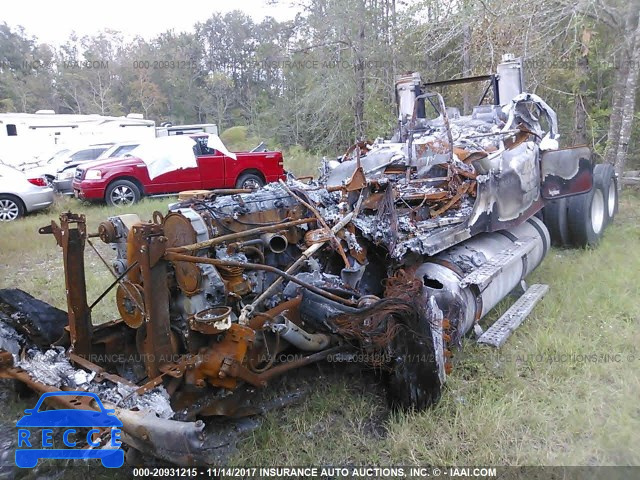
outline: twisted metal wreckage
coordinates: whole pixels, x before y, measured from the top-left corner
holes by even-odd
[[[422,92],[426,87],[415,73],[398,79],[399,129],[392,140],[357,144],[338,162],[325,162],[321,179],[307,183],[291,179],[248,193],[219,196],[214,192],[183,193],[165,216],[155,211],[152,222],[144,223],[135,215],[116,215],[101,223],[96,233],[88,233],[84,215],[66,213],[39,232],[53,235],[63,252],[69,315],[13,289],[0,292],[3,320],[0,376],[19,380],[38,392],[80,388],[99,393],[123,423],[123,442],[136,450],[176,464],[200,464],[219,460],[232,447],[238,428],[216,423],[215,429],[205,429],[203,418],[248,416],[266,409],[256,392],[284,373],[331,357],[356,360],[386,373],[390,400],[401,407],[424,407],[436,401],[452,367],[451,356],[465,334],[541,262],[551,244],[546,226],[536,215],[550,198],[588,191],[592,184],[590,152],[586,147],[558,150],[556,113],[536,95],[516,92],[502,107],[498,99],[510,86],[491,75],[495,105],[480,105],[467,117],[446,106],[440,94]],[[88,306],[85,282],[84,249],[98,238],[113,247],[117,258],[104,264],[112,272],[120,320],[92,325],[91,310],[107,293]],[[93,408],[86,398],[53,397],[59,408]],[[532,286],[521,309],[529,311],[547,286]],[[484,342],[500,345],[506,334],[503,330],[484,334]],[[433,106],[437,114],[430,119],[425,111]]]

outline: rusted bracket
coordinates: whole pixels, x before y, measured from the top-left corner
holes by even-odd
[[[185,371],[189,368],[195,366],[198,362],[198,357],[191,355],[184,355],[182,359],[179,362],[166,364],[160,367],[160,371],[165,374],[174,378],[179,378],[183,377]]]
[[[148,382],[138,388],[135,392],[138,395],[142,395],[155,388],[163,383],[164,373],[159,376],[154,378]]]
[[[91,352],[93,328],[91,320],[91,313],[87,301],[84,262],[84,249],[87,237],[85,215],[68,212],[60,214],[60,227],[53,220],[50,225],[39,229],[40,234],[53,234],[57,243],[63,250],[63,259],[67,299],[69,327],[72,348],[74,352],[82,356],[88,356]],[[73,223],[76,228],[70,228]]]
[[[63,243],[67,241],[65,237],[66,233],[64,232],[68,231],[68,225],[73,223],[77,224],[77,229],[79,230],[84,246],[84,241],[86,238],[86,217],[82,214],[74,214],[69,211],[60,215],[60,219],[62,227],[58,226],[56,222],[52,220],[50,225],[39,228],[39,234],[53,234],[59,246],[63,248]]]
[[[147,374],[150,379],[159,376],[161,363],[169,363],[165,359],[171,358],[175,352],[171,340],[173,336],[170,328],[169,305],[169,290],[167,278],[167,262],[163,259],[166,249],[167,239],[164,235],[163,226],[155,224],[140,224],[132,226],[134,258],[139,263],[143,284],[143,297],[145,308],[144,327],[146,331],[146,340],[144,344],[144,361]]]
[[[262,378],[258,375],[250,371],[236,360],[226,356],[220,369],[220,375],[231,377],[239,378],[256,387],[263,388],[267,386],[267,382],[266,379]]]
[[[142,396],[145,393],[162,384],[166,375],[173,378],[179,378],[183,377],[184,373],[190,366],[194,366],[197,362],[197,357],[187,355],[184,359],[177,363],[168,363],[162,364],[159,368],[161,374],[138,388],[135,393]]]
[[[359,144],[356,144],[356,168],[352,175],[348,181],[345,186],[346,191],[349,192],[360,190],[367,185],[367,179],[361,164],[361,150]]]

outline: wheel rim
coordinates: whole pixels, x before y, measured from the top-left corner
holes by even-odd
[[[19,214],[19,208],[16,202],[8,199],[2,199],[0,202],[0,221],[11,221],[17,219]]]
[[[615,181],[612,177],[609,186],[607,203],[608,213],[609,218],[613,217],[615,213],[615,208],[617,193]]]
[[[591,218],[592,228],[594,233],[598,234],[602,231],[604,219],[605,206],[604,205],[604,196],[602,190],[596,188],[591,204]]]
[[[261,187],[261,184],[255,179],[247,179],[243,182],[242,187],[244,189],[257,189]]]
[[[135,199],[135,195],[132,189],[124,185],[116,186],[111,193],[111,200],[114,205],[129,205],[134,203]]]

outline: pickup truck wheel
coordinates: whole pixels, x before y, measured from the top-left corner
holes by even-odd
[[[21,201],[15,197],[11,195],[4,195],[0,195],[0,221],[13,221],[25,215],[25,209]]]
[[[568,198],[568,217],[570,234],[573,244],[578,247],[596,246],[598,244],[606,225],[606,218],[607,204],[604,189],[602,183],[594,176],[594,184],[592,190],[587,193],[574,196]]]
[[[560,199],[552,200],[543,208],[543,220],[549,231],[550,237],[553,245],[562,247],[566,247],[571,245],[567,215],[568,204],[566,198],[562,198]]]
[[[602,186],[606,205],[605,212],[605,226],[612,222],[618,209],[618,188],[617,179],[615,175],[615,170],[611,164],[597,164],[594,169],[594,182]]]
[[[261,177],[255,174],[248,173],[240,176],[237,181],[236,188],[243,189],[256,189],[260,188],[266,184]]]
[[[130,181],[126,180],[117,180],[109,185],[106,192],[105,199],[106,203],[112,206],[126,206],[139,202],[141,195],[140,190],[137,185]]]

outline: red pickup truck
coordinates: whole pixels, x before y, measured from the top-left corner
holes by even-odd
[[[229,188],[256,188],[285,177],[282,152],[238,152],[236,161],[207,146],[207,135],[196,135],[190,137],[197,141],[194,150],[196,155],[198,167],[175,170],[150,179],[145,163],[135,156],[131,156],[95,162],[77,167],[74,178],[73,189],[75,196],[80,199],[92,201],[106,201],[107,204],[116,206],[136,203],[143,195],[152,195],[169,194],[187,190]]]

